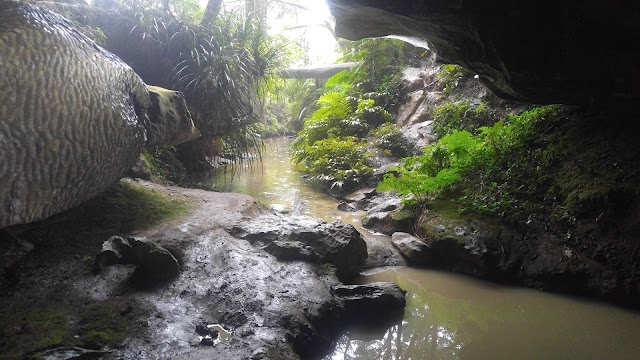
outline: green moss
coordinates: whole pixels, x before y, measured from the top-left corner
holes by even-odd
[[[64,311],[51,307],[35,309],[27,313],[25,317],[24,327],[33,335],[33,347],[37,349],[44,349],[59,346],[70,340],[72,336],[71,328],[69,324],[69,315]]]
[[[172,195],[160,190],[148,187],[128,179],[123,179],[103,194],[79,208],[71,214],[75,222],[90,222],[93,227],[103,228],[109,228],[111,232],[117,231],[122,232],[132,232],[146,229],[162,223],[176,219],[187,214],[192,207],[192,205],[187,197],[180,195]]]
[[[73,306],[66,308],[31,304],[23,308],[17,308],[11,312],[0,315],[0,321],[6,329],[0,329],[0,359],[20,359],[25,358],[25,354],[32,354],[48,349],[63,346],[76,346],[93,349],[115,348],[121,345],[131,332],[138,331],[133,321],[145,312],[133,304],[112,300],[89,305],[83,308]]]
[[[191,207],[188,201],[183,197],[172,196],[162,191],[147,188],[137,183],[129,181],[121,181],[119,184],[119,190],[115,199],[118,205],[131,215],[132,221],[131,227],[135,230],[153,226],[163,222],[169,221],[184,215],[188,212]]]
[[[0,323],[2,327],[0,331],[0,359],[24,359],[24,354],[69,344],[73,339],[72,318],[69,312],[57,307],[34,305],[23,307],[17,307],[10,311],[0,314]]]
[[[453,132],[455,130],[465,130],[471,133],[477,133],[481,127],[493,125],[498,119],[495,111],[484,102],[476,106],[471,104],[469,100],[464,99],[459,101],[448,101],[443,104],[436,107],[433,112],[434,126],[434,132],[438,137],[442,137]]]
[[[176,149],[172,147],[157,147],[152,149],[148,149],[143,152],[144,163],[151,174],[151,180],[157,183],[171,185],[188,185],[189,180],[188,176],[189,176],[188,172],[178,157]]]

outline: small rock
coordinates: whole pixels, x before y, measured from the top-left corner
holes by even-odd
[[[210,336],[206,336],[200,341],[200,345],[203,346],[213,346],[214,344],[214,340]]]
[[[263,250],[273,255],[281,261],[301,261],[335,265],[337,278],[346,281],[356,276],[365,264],[367,256],[366,244],[360,233],[351,225],[339,221],[331,223],[322,222],[308,217],[284,217],[262,216],[242,225],[227,229],[231,235],[248,241],[255,245],[260,244]]]
[[[260,349],[256,349],[252,354],[251,358],[252,360],[256,360],[265,359],[267,355],[266,350],[263,348],[258,348]]]
[[[338,210],[345,212],[356,212],[358,209],[356,205],[354,205],[354,203],[342,201],[338,206]]]
[[[332,293],[340,300],[344,302],[345,310],[345,320],[354,327],[361,327],[374,328],[387,327],[391,324],[400,321],[403,317],[406,304],[405,293],[397,284],[385,282],[378,282],[363,285],[338,285],[332,287]]]
[[[142,239],[138,239],[131,237],[113,236],[103,243],[101,252],[96,255],[94,263],[94,272],[98,273],[106,267],[110,265],[119,264],[129,264],[136,265],[136,274],[141,280],[150,281],[164,281],[172,278],[178,275],[180,271],[180,266],[178,261],[168,250],[153,242]]]
[[[407,233],[401,232],[394,232],[391,240],[394,247],[398,249],[407,260],[410,265],[422,266],[427,265],[429,258],[429,247],[421,240]]]

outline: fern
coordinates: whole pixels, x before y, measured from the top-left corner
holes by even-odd
[[[546,106],[532,109],[517,116],[510,116],[504,121],[500,121],[489,127],[482,127],[477,135],[464,131],[454,130],[440,139],[436,144],[425,148],[422,155],[405,158],[395,170],[397,175],[387,173],[379,187],[380,190],[394,191],[403,196],[406,202],[428,203],[446,191],[455,187],[461,187],[465,194],[463,201],[475,211],[504,214],[507,209],[514,211],[517,202],[513,194],[521,190],[512,188],[510,184],[524,182],[514,180],[532,166],[527,144],[537,137],[535,131],[538,122],[557,115],[557,106]],[[468,180],[461,185],[462,180]]]
[[[338,92],[329,92],[324,94],[318,99],[317,104],[320,108],[311,116],[311,121],[327,118],[338,119],[342,119],[350,117],[353,113],[353,109],[349,100],[346,95],[346,94]]]

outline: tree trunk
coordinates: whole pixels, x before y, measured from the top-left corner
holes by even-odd
[[[278,75],[283,78],[292,79],[326,79],[344,70],[348,70],[361,65],[361,62],[351,62],[347,63],[337,64],[332,65],[317,67],[288,68],[278,70]]]
[[[201,26],[206,26],[212,23],[216,18],[219,14],[223,0],[208,0],[203,17],[200,23]]]
[[[262,25],[266,25],[267,15],[267,0],[245,0],[245,10],[247,17],[251,14],[257,17],[260,21]]]

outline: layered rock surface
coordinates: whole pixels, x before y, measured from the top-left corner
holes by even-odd
[[[346,299],[336,295],[336,288],[343,286],[335,274],[347,277],[354,275],[366,260],[366,244],[352,226],[341,223],[330,224],[307,218],[287,218],[264,209],[250,196],[166,187],[147,182],[140,182],[145,188],[174,197],[186,197],[195,206],[188,215],[136,233],[135,238],[117,237],[106,243],[100,258],[117,259],[94,276],[93,254],[100,251],[104,239],[87,229],[74,229],[74,235],[67,234],[74,219],[62,217],[24,231],[21,235],[30,236],[33,231],[44,240],[0,281],[0,314],[2,339],[0,351],[19,357],[28,351],[45,350],[29,339],[48,339],[47,333],[39,334],[30,329],[48,329],[50,319],[79,319],[73,322],[53,323],[61,337],[53,343],[56,354],[81,353],[90,345],[103,351],[109,343],[110,350],[99,353],[106,359],[171,358],[196,359],[280,359],[317,358],[330,351],[332,342],[346,324],[359,321],[346,313]],[[144,265],[144,255],[158,252],[168,255],[171,277],[145,284],[137,281],[135,264],[149,273],[155,271],[149,264]],[[402,313],[403,299],[390,303],[386,296],[363,297],[371,312],[370,318],[388,312]],[[107,319],[99,334],[87,330],[88,319]],[[393,285],[372,286],[370,292],[386,294]],[[155,269],[160,274],[167,274],[166,264],[157,263]],[[47,310],[46,315],[38,315],[36,325],[28,319]],[[350,305],[359,301],[349,297]],[[6,348],[9,343],[19,345]]]

